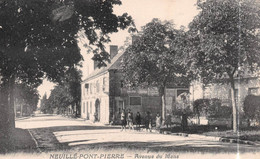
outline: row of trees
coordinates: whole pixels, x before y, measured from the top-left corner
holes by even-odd
[[[221,82],[228,82],[231,87],[231,93],[233,120],[233,129],[236,133],[238,129],[238,109],[235,100],[235,74],[238,73],[240,77],[243,68],[250,67],[251,71],[257,70],[260,65],[260,37],[259,33],[260,25],[260,5],[258,1],[254,0],[210,0],[202,1],[198,0],[197,5],[200,12],[189,25],[188,32],[183,28],[176,30],[172,22],[165,22],[155,19],[143,27],[135,42],[126,49],[127,53],[125,57],[123,66],[125,74],[126,84],[138,86],[147,85],[153,85],[159,88],[162,99],[163,110],[165,108],[165,104],[164,90],[168,83],[172,82],[178,86],[185,86],[189,85],[190,81],[196,79],[200,78],[203,83],[216,82],[225,74],[229,77]],[[165,109],[163,112],[163,117],[165,120]]]
[[[16,100],[19,102],[23,102],[21,103],[15,103],[18,104],[18,105],[21,104],[27,105],[28,109],[31,111],[26,113],[30,113],[30,114],[37,109],[37,106],[39,98],[38,90],[35,88],[34,88],[22,83],[19,84],[16,84],[14,89],[15,91],[14,95]]]
[[[65,76],[61,82],[56,86],[54,88],[51,92],[51,93],[48,99],[46,93],[41,100],[40,109],[43,113],[53,113],[53,109],[57,109],[57,113],[62,114],[63,114],[66,109],[70,106],[72,106],[72,111],[77,110],[73,113],[75,113],[75,115],[79,115],[80,111],[81,88],[81,71],[76,68],[72,67],[67,72]]]

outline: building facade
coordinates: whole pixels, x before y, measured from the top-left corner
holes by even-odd
[[[206,98],[217,98],[221,100],[223,105],[227,106],[231,106],[231,87],[229,83],[215,83],[209,84],[203,87],[202,83],[198,82],[199,81],[194,81],[191,85],[190,89],[191,95],[191,99],[189,100],[193,101],[197,99]],[[250,94],[256,95],[260,95],[260,79],[259,72],[255,73],[254,74],[249,71],[248,72],[246,68],[245,70],[242,75],[241,73],[240,76],[236,75],[235,82],[235,98],[238,108],[239,112],[243,112],[243,103],[246,96]],[[227,78],[227,75],[223,77]]]
[[[110,46],[111,63],[108,64],[107,67],[99,68],[95,68],[93,72],[89,74],[87,78],[83,81],[81,85],[82,89],[81,112],[81,117],[87,120],[96,121],[106,124],[108,124],[112,122],[116,124],[120,122],[120,114],[123,110],[127,111],[130,110],[135,116],[138,111],[144,118],[146,112],[149,111],[154,118],[157,113],[162,114],[162,101],[157,88],[156,87],[134,88],[128,88],[124,87],[123,82],[123,73],[121,69],[121,63],[124,53],[118,53],[117,46]],[[165,91],[166,95],[166,107],[165,111],[170,114],[178,107],[182,104],[178,102],[178,96],[183,96],[183,93],[188,92],[188,88],[174,88],[169,86]]]

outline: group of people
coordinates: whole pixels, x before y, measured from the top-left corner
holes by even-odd
[[[134,130],[134,119],[133,114],[129,108],[128,113],[125,113],[125,110],[122,111],[120,116],[121,122],[121,131],[126,130],[126,125],[128,126],[129,130]],[[144,125],[146,129],[146,131],[151,131],[153,125],[152,120],[152,116],[150,112],[148,111],[145,116],[144,119]],[[138,111],[135,117],[136,130],[140,130],[142,122],[142,118],[140,113]],[[155,118],[156,128],[157,129],[159,129],[161,127],[162,123],[162,119],[159,113],[158,112]]]

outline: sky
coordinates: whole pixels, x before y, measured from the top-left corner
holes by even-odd
[[[123,4],[119,6],[115,6],[114,11],[116,15],[121,15],[125,12],[132,16],[135,22],[137,29],[140,30],[142,25],[143,26],[149,22],[154,18],[158,18],[163,21],[164,20],[173,20],[174,23],[177,29],[178,28],[183,25],[183,26],[187,27],[192,20],[198,13],[197,7],[195,5],[198,0],[121,0]],[[130,36],[126,29],[126,31],[120,31],[111,35],[111,43],[108,45],[118,45],[119,47],[123,45],[126,38]],[[42,85],[38,89],[39,93],[41,97],[46,93],[49,97],[50,91],[54,85],[54,84],[46,80],[44,80]],[[86,50],[81,46],[79,45],[84,59],[83,64],[82,73],[83,71],[83,81],[87,74],[86,68],[88,59],[92,58],[90,54],[86,54]]]

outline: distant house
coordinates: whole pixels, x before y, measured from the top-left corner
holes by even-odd
[[[111,63],[108,64],[107,67],[97,68],[95,62],[91,64],[94,69],[91,69],[89,65],[87,69],[93,70],[81,84],[82,89],[81,96],[82,94],[81,105],[81,117],[88,120],[97,121],[107,124],[111,123],[112,121],[115,123],[119,122],[120,118],[120,114],[124,108],[127,112],[130,108],[134,115],[139,111],[143,117],[147,111],[151,112],[153,117],[158,113],[162,114],[162,109],[161,98],[159,95],[158,89],[154,87],[138,88],[128,88],[124,87],[123,82],[123,74],[121,68],[121,63],[124,53],[124,52],[118,53],[118,47],[113,45],[114,46],[110,46],[110,51]],[[188,88],[174,88],[169,86],[166,90],[166,113],[171,113],[175,109],[177,105],[182,105],[176,103],[178,95],[183,95],[183,93],[188,92]]]
[[[190,88],[191,96],[191,101],[193,101],[200,98],[217,98],[221,100],[222,101],[222,105],[231,106],[231,88],[230,84],[224,83],[225,84],[218,83],[214,83],[206,85],[203,89],[202,84],[202,83],[196,81],[192,83]],[[248,94],[260,95],[260,76],[259,72],[253,74],[248,69],[244,69],[243,74],[239,74],[241,75],[239,77],[237,73],[236,75],[235,82],[235,99],[237,103],[238,107],[238,111],[243,112],[243,102],[245,98]],[[224,75],[223,79],[227,79],[227,75]]]

